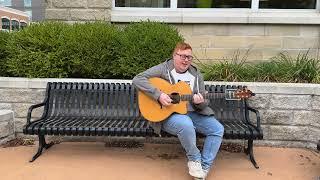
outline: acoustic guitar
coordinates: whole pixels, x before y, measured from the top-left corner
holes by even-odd
[[[161,103],[155,100],[142,91],[138,91],[138,103],[140,111],[144,118],[152,122],[159,122],[164,120],[168,117],[173,113],[186,114],[187,112],[187,105],[188,101],[192,101],[193,97],[192,91],[189,85],[185,82],[181,81],[175,84],[171,84],[165,80],[156,77],[154,78],[150,78],[149,81],[153,86],[157,88],[162,92],[168,94],[173,101],[171,105],[167,106],[162,106]],[[255,95],[251,91],[245,88],[246,89],[226,89],[226,91],[222,93],[210,93],[202,94],[205,99],[209,99],[224,98],[227,100],[239,100],[243,99],[248,98]]]

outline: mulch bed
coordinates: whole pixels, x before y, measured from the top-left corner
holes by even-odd
[[[105,147],[110,147],[129,148],[141,148],[145,145],[144,144],[143,142],[127,140],[123,140],[121,141],[109,141],[105,143]],[[35,144],[35,140],[34,139],[22,138],[16,138],[14,139],[9,141],[2,145],[0,146],[4,148],[8,147],[27,146],[33,145]],[[244,148],[243,145],[238,144],[234,143],[223,143],[220,148],[222,150],[224,150],[228,152],[237,153],[244,152]],[[55,144],[59,144],[61,142],[56,140],[57,141],[54,141]],[[201,145],[200,147],[199,145],[199,149],[202,149]]]
[[[35,140],[34,139],[22,138],[17,138],[13,139],[9,141],[2,145],[0,146],[4,148],[10,147],[25,146],[33,145],[35,144]]]

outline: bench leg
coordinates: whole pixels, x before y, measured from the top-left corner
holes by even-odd
[[[39,145],[38,150],[37,152],[29,162],[33,162],[34,161],[42,154],[43,148],[48,149],[55,143],[51,142],[50,144],[47,144],[45,140],[44,135],[38,135],[39,139]]]
[[[253,154],[253,141],[254,140],[250,139],[248,141],[248,146],[245,151],[246,154],[249,155],[250,159],[252,163],[256,169],[259,169],[259,167],[256,162]]]

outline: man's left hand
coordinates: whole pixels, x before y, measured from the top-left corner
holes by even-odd
[[[203,96],[199,93],[195,94],[193,96],[193,103],[196,104],[200,104],[204,102],[204,100]]]

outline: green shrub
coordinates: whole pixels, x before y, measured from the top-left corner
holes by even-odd
[[[308,52],[305,53],[301,53],[295,58],[285,53],[281,53],[275,57],[271,58],[271,61],[254,64],[245,63],[246,58],[240,59],[236,56],[230,61],[226,61],[217,63],[207,64],[200,64],[200,67],[204,74],[205,80],[218,81],[247,81],[270,82],[305,83],[320,83],[320,63],[318,59],[308,57]]]
[[[63,52],[64,48],[65,40],[65,32],[68,31],[69,26],[67,24],[55,22],[45,22],[47,23],[32,24],[28,27],[20,31],[13,33],[10,41],[8,44],[8,49],[10,56],[8,60],[8,64],[9,70],[12,76],[33,77],[67,77],[70,65],[68,61],[65,60]]]
[[[10,37],[10,33],[2,31],[0,31],[0,76],[7,76],[8,74],[6,65],[6,61],[8,56],[7,45],[7,43]]]
[[[119,39],[120,31],[114,26],[106,23],[100,22],[93,23],[79,24],[74,24],[65,35],[65,42],[64,49],[60,51],[64,56],[66,61],[70,61],[72,65],[70,68],[70,77],[93,78],[112,78],[111,67],[112,62],[115,61],[116,55],[116,49],[120,44]]]
[[[166,59],[172,57],[172,52],[177,42],[182,41],[183,39],[174,27],[164,23],[146,21],[146,22],[133,23],[126,26],[123,30],[121,38],[121,45],[117,51],[117,57],[115,62],[114,60],[112,71],[116,76],[124,78],[130,78],[154,65],[158,64]]]
[[[308,55],[309,51],[305,53],[299,53],[297,57],[295,58],[292,57],[285,53],[281,53],[277,56],[273,58],[272,59],[272,63],[276,64],[277,69],[276,69],[279,73],[282,72],[279,81],[282,82],[290,82],[309,83],[314,82],[315,79],[318,75],[320,71],[319,60],[318,60],[314,58],[310,58]]]
[[[251,72],[252,69],[249,64],[246,64],[246,60],[247,58],[248,52],[242,57],[240,56],[240,52],[238,51],[237,50],[229,62],[228,60],[221,61],[217,63],[212,63],[208,64],[202,63],[198,63],[198,64],[200,68],[203,73],[204,79],[210,81],[250,81],[252,78],[252,73],[254,72]]]
[[[110,78],[111,74],[109,68],[114,56],[114,48],[117,41],[116,35],[119,33],[115,27],[109,24],[100,22],[92,23],[68,25],[69,24],[58,22],[46,22],[38,24],[33,24],[21,31],[13,33],[12,40],[9,44],[9,48],[11,56],[8,61],[8,65],[13,76],[32,77],[55,77],[104,78]]]
[[[166,24],[153,22],[143,22],[130,24],[121,30],[113,25],[102,22],[69,25],[69,24],[58,22],[44,22],[37,24],[33,24],[21,31],[14,33],[8,47],[10,57],[8,60],[8,65],[12,76],[33,77],[62,77],[85,78],[131,78],[138,73],[158,63],[171,56],[171,52],[177,42],[183,39],[174,28]]]

